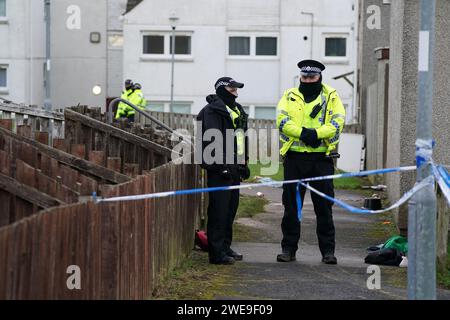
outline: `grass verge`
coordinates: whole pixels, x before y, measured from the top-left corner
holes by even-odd
[[[235,223],[233,227],[233,241],[238,242],[267,242],[268,237],[267,233],[263,230],[259,229],[255,227],[247,226],[239,223]]]
[[[251,175],[250,179],[247,181],[252,182],[256,182],[256,177],[268,177],[272,179],[277,181],[281,181],[284,180],[284,173],[283,166],[281,162],[278,163],[278,169],[275,174],[269,175],[262,175],[261,170],[263,168],[269,168],[269,165],[263,165],[259,162],[256,164],[249,164]]]
[[[265,212],[264,208],[269,202],[266,198],[254,197],[256,196],[241,195],[236,219],[243,218],[252,218],[257,214]],[[247,242],[258,241],[267,238],[265,231],[259,229],[251,226],[244,225],[239,223],[235,223],[233,227],[233,241],[242,242]]]
[[[264,206],[270,202],[267,199],[253,196],[241,195],[240,198],[239,205],[237,213],[237,218],[241,218],[246,217],[250,218],[254,216],[256,214],[264,212]]]
[[[194,250],[189,258],[179,267],[173,270],[162,282],[160,286],[154,293],[151,298],[157,300],[211,300],[217,297],[230,296],[234,295],[231,288],[232,275],[236,266],[224,265],[213,265],[208,263],[208,254],[205,252]]]

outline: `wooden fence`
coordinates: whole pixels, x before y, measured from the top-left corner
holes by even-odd
[[[0,229],[0,299],[143,299],[148,298],[164,276],[192,251],[194,240],[194,231],[204,210],[200,200],[201,195],[184,195],[184,196],[125,202],[94,204],[92,201],[53,208]],[[105,186],[101,193],[105,196],[126,195],[202,187],[203,183],[200,168],[194,165],[176,165],[169,163],[131,181],[117,186]],[[67,271],[69,266],[79,266],[81,281],[81,289],[70,290],[67,285],[70,275]]]
[[[0,102],[0,119],[12,119],[11,130],[16,133],[17,133],[21,126],[29,126],[31,130],[30,135],[34,136],[40,133],[47,133],[46,137],[49,139],[47,143],[51,144],[53,138],[64,138],[64,114],[60,111],[50,111],[34,106],[28,106],[21,104],[16,104],[9,102]]]
[[[98,118],[94,109],[84,108],[66,109],[64,118],[57,119],[63,131],[56,135],[54,130],[46,130],[46,119],[55,123],[54,118],[28,114],[42,112],[32,108],[2,104],[0,126],[0,299],[144,299],[149,297],[164,277],[190,253],[194,244],[194,230],[200,226],[205,216],[205,195],[190,195],[150,200],[95,204],[86,196],[95,191],[101,196],[108,197],[204,187],[205,183],[200,167],[193,165],[177,165],[169,163],[170,147],[157,131],[134,127],[129,132],[102,122],[102,114]],[[81,290],[70,290],[68,284],[70,266],[80,267]]]
[[[99,165],[115,167],[111,163],[115,161],[117,166],[115,170],[131,176],[137,175],[168,162],[171,156],[171,149],[166,145],[155,142],[157,139],[154,135],[146,137],[120,129],[105,123],[92,117],[71,109],[65,109],[65,125],[66,129],[64,141],[61,146],[66,150],[73,145],[79,145],[83,146],[78,154],[82,158],[88,159],[90,153],[93,151],[98,153]]]
[[[9,130],[1,127],[2,123],[0,123],[0,227],[14,222],[50,207],[78,202],[84,196],[90,196],[94,192],[99,192],[100,184],[116,184],[131,181],[130,177],[106,168],[97,164],[77,157],[23,136],[15,134]]]
[[[266,155],[271,156],[272,130],[276,128],[276,124],[275,120],[257,119],[249,119],[248,124],[249,129],[253,130],[252,134],[249,135],[250,139],[258,142],[250,146],[251,147],[256,148],[255,152],[259,153],[260,148],[267,152]],[[174,129],[182,129],[187,130],[190,135],[195,135],[197,123],[196,119],[196,115],[148,111],[149,114]],[[154,128],[158,128],[158,125],[142,115],[138,114],[136,117],[136,121],[142,125]],[[278,153],[278,146],[277,151]]]

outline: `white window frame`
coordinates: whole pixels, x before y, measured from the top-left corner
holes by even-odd
[[[280,34],[275,32],[228,32],[226,38],[226,55],[227,59],[232,60],[280,60]],[[250,55],[229,55],[229,47],[230,37],[250,37]],[[277,55],[256,55],[256,37],[272,37],[277,39]]]
[[[7,64],[0,64],[0,69],[2,69],[6,70],[6,86],[0,86],[0,94],[4,95],[9,94],[9,83],[10,83],[8,75],[9,65]]]
[[[140,38],[140,43],[141,61],[167,61],[172,59],[172,55],[170,53],[170,39],[173,33],[169,31],[141,31]],[[144,36],[164,36],[164,54],[143,54],[143,48]],[[189,36],[191,39],[191,54],[175,54],[175,61],[193,61],[194,57],[194,35],[194,31],[184,31],[180,30],[175,32],[175,36]]]
[[[322,33],[322,39],[321,43],[322,43],[321,53],[322,57],[322,61],[326,63],[339,64],[349,64],[350,62],[350,56],[349,56],[351,49],[349,45],[350,45],[349,38],[350,40],[350,34],[345,32],[333,33],[335,32],[324,32],[326,33]],[[341,38],[346,39],[346,55],[344,56],[339,57],[335,56],[327,56],[325,55],[326,45],[326,39],[329,38]]]

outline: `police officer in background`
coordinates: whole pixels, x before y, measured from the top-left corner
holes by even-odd
[[[133,87],[134,89],[132,101],[134,101],[132,103],[140,109],[144,111],[147,106],[147,101],[144,96],[144,94],[142,91],[142,87],[140,83],[135,83]]]
[[[300,70],[300,86],[286,91],[279,102],[278,107],[277,125],[280,131],[280,138],[282,145],[280,152],[284,159],[284,180],[291,180],[328,175],[334,174],[334,163],[331,154],[339,141],[339,137],[343,129],[345,117],[345,110],[336,90],[327,85],[322,83],[322,71],[326,68],[323,64],[314,60],[304,60],[297,63]],[[298,218],[296,198],[296,184],[285,184],[283,188],[283,204],[285,208],[281,226],[283,235],[281,245],[283,252],[276,257],[278,262],[288,262],[296,260],[296,254],[300,237],[301,223]],[[322,261],[327,264],[338,264],[335,255],[335,231],[332,214],[332,207],[333,203],[311,192],[311,196],[317,221],[316,229]],[[310,182],[310,186],[334,198],[333,180],[320,181]],[[302,205],[306,189],[300,186]]]
[[[243,88],[244,84],[240,83],[229,77],[222,77],[216,81],[215,86],[216,94],[209,95],[206,99],[208,103],[200,112],[197,117],[203,131],[197,133],[197,137],[202,137],[201,149],[202,159],[202,168],[206,169],[208,187],[239,185],[241,180],[250,178],[250,172],[248,166],[247,145],[248,143],[244,134],[248,127],[247,121],[248,117],[240,104],[236,102],[238,88]],[[242,260],[243,256],[231,249],[232,237],[232,228],[239,203],[239,190],[232,190],[228,191],[218,191],[209,193],[207,232],[209,256],[209,262],[213,264],[232,264],[237,260]],[[213,128],[222,136],[222,142],[218,146],[217,152],[212,152],[210,162],[205,157],[205,149],[216,141],[203,140],[205,132]],[[227,129],[232,132],[233,143],[227,149]],[[226,160],[231,159],[231,163]]]
[[[133,86],[133,91],[131,95],[130,96],[130,102],[142,110],[145,110],[147,103],[147,102],[142,91],[142,87],[140,83],[135,83]],[[134,115],[135,114],[135,110],[128,106],[129,110],[130,109],[128,112],[129,116],[130,114]]]
[[[134,91],[134,85],[132,80],[131,79],[127,79],[124,84],[125,89],[122,93],[121,95],[121,99],[125,100],[130,101],[132,95]],[[130,107],[126,104],[122,102],[120,102],[117,109],[115,119],[124,118],[128,116],[128,110]]]

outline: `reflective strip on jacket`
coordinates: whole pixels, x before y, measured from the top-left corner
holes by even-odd
[[[280,131],[280,139],[282,143],[280,154],[285,155],[289,150],[299,152],[325,152],[328,154],[335,149],[344,126],[345,118],[345,109],[335,89],[327,85],[323,84],[321,94],[313,101],[309,103],[305,103],[303,95],[298,88],[293,88],[286,90],[277,107],[277,127]],[[322,143],[317,149],[306,145],[299,138],[301,134],[302,127],[316,129],[318,139],[322,139]],[[314,107],[320,103],[321,109],[315,118],[311,118],[310,115]]]
[[[244,155],[245,149],[245,135],[243,131],[244,130],[239,129],[234,132],[236,132],[237,148],[237,154],[240,156]],[[238,108],[234,110],[227,106],[226,107],[227,109],[230,114],[234,128],[236,129],[237,128],[236,123],[236,119],[240,117],[240,112]]]

